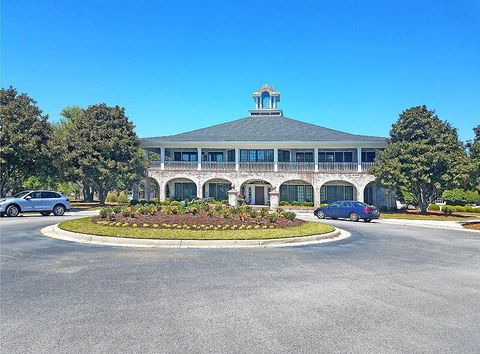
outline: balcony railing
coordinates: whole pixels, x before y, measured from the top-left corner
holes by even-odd
[[[165,161],[165,169],[172,170],[193,170],[198,168],[198,162],[182,161]]]
[[[373,167],[374,163],[375,162],[362,162],[361,165],[362,166],[362,170],[363,172],[367,172]]]
[[[319,162],[319,171],[322,172],[356,172],[358,168],[358,163],[356,162]]]
[[[202,170],[218,170],[222,171],[235,170],[235,162],[230,162],[222,161],[224,162],[210,161],[202,161],[202,162],[201,166]]]
[[[272,162],[240,162],[239,165],[240,170],[257,171],[274,171],[274,163]]]
[[[358,162],[318,162],[318,171],[325,173],[343,172],[345,173],[358,171]],[[277,162],[278,171],[307,172],[315,172],[315,162]],[[275,166],[274,162],[239,162],[239,171],[275,171]],[[223,162],[207,161],[201,161],[201,170],[228,171],[234,171],[237,163],[224,161]],[[198,162],[182,161],[164,161],[164,170],[198,170]],[[374,164],[373,162],[361,162],[361,172],[368,172]],[[158,160],[154,161],[150,161],[150,165],[155,168],[161,168],[161,162]]]
[[[278,170],[281,171],[314,171],[315,169],[315,163],[313,162],[278,162]]]

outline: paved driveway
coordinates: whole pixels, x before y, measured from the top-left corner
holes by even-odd
[[[480,352],[480,234],[372,223],[331,222],[353,233],[350,239],[336,243],[292,248],[239,250],[180,250],[136,249],[76,244],[44,237],[37,230],[56,221],[60,218],[31,216],[15,219],[1,219],[1,352],[208,352]]]

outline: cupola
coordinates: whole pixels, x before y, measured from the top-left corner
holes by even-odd
[[[251,116],[282,116],[283,114],[282,110],[277,109],[277,103],[280,102],[280,93],[270,86],[265,84],[252,94],[255,104],[255,109],[249,111]]]

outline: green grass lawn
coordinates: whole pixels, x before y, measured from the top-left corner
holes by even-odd
[[[307,222],[300,226],[296,227],[272,229],[230,230],[207,230],[209,231],[159,229],[136,227],[128,227],[106,226],[92,223],[89,218],[83,218],[64,221],[58,225],[63,230],[92,235],[143,239],[161,239],[184,240],[240,240],[263,239],[271,239],[306,236],[322,234],[330,232],[334,230],[333,226],[317,222]]]
[[[446,215],[438,213],[439,214],[431,214],[425,215],[414,213],[397,213],[381,212],[381,219],[397,219],[420,220],[425,220],[448,221],[461,221],[474,220],[476,215],[461,216],[463,215]]]

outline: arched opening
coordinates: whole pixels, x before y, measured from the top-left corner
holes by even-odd
[[[272,185],[268,182],[264,180],[250,180],[243,183],[240,188],[240,198],[243,198],[247,204],[252,205],[260,205],[264,206],[266,205],[270,205],[269,194],[272,190]]]
[[[396,202],[395,193],[390,192],[387,190],[381,187],[373,181],[365,186],[363,194],[364,202],[370,205],[374,205],[380,208],[385,207],[389,208],[396,207]]]
[[[154,178],[150,177],[145,177],[143,181],[139,184],[139,195],[140,199],[152,200],[150,199],[155,198],[159,199],[160,194],[160,188],[158,183]]]
[[[376,203],[376,199],[377,189],[373,182],[369,182],[364,189],[364,202],[367,204],[371,205],[375,205]]]
[[[197,187],[195,183],[191,179],[185,178],[175,178],[165,183],[165,195],[167,199],[172,200],[177,200],[181,201],[186,200],[191,200],[197,197]]]
[[[291,180],[283,183],[280,187],[280,203],[285,202],[290,203],[297,203],[314,202],[314,197],[313,186],[309,183],[305,181],[299,180]]]
[[[357,200],[357,191],[354,185],[348,182],[344,181],[330,181],[325,183],[321,186],[320,193],[320,200],[322,204],[326,203],[328,204],[338,200]]]
[[[231,188],[232,184],[231,182],[225,179],[211,179],[204,183],[203,188],[203,194],[204,198],[212,198],[216,200],[228,200],[228,192]]]
[[[271,108],[271,97],[268,91],[263,91],[261,95],[261,102],[262,108]]]

